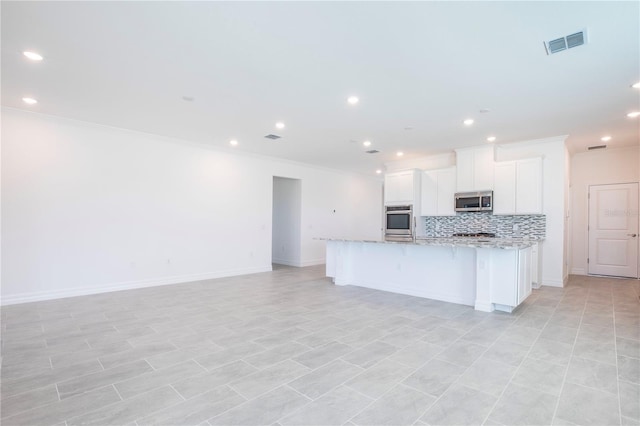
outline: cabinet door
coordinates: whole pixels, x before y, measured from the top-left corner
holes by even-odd
[[[455,216],[455,206],[454,197],[456,190],[456,167],[439,170],[437,176],[437,214],[440,216]]]
[[[464,150],[456,150],[456,173],[457,177],[456,186],[458,192],[474,191],[474,150]]]
[[[516,162],[509,162],[500,162],[495,164],[494,171],[494,189],[493,204],[494,202],[493,214],[516,214]]]
[[[489,190],[493,189],[493,184],[494,146],[482,146],[478,147],[456,149],[457,187],[457,192],[463,192]]]
[[[534,159],[521,160],[517,162],[516,181],[516,214],[538,214],[542,213],[542,158],[532,158]]]
[[[421,216],[438,216],[438,171],[424,171],[421,176],[422,181],[421,184]]]
[[[413,171],[409,171],[407,172],[402,172],[392,173],[385,175],[385,187],[384,194],[385,204],[392,204],[413,203],[414,196]]]
[[[515,307],[518,303],[518,281],[519,275],[518,260],[518,250],[507,250],[493,249],[491,255],[491,263],[490,267],[492,271],[491,286],[491,303],[507,306]]]
[[[477,148],[474,152],[474,167],[473,172],[474,182],[474,186],[473,190],[483,191],[484,190],[490,190],[494,188],[494,150],[493,146],[486,146],[488,147]]]

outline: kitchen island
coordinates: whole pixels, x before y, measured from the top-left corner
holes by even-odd
[[[406,242],[388,241],[327,239],[326,273],[336,285],[353,285],[472,306],[477,310],[488,312],[495,310],[510,312],[531,294],[531,247],[536,241],[470,238],[425,238]]]

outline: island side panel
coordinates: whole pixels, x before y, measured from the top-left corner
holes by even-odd
[[[493,265],[493,255],[500,249],[488,248],[478,248],[476,251],[476,298],[474,306],[476,310],[487,312],[492,312],[494,309],[494,305],[492,302],[492,295]]]
[[[334,282],[338,285],[353,285],[471,306],[475,306],[476,292],[476,249],[467,247],[436,246],[396,243],[392,244],[378,243],[338,241],[331,241],[327,249],[327,276],[334,276]]]
[[[326,240],[326,261],[325,265],[326,271],[326,276],[333,278],[335,278],[336,271],[338,258],[339,244],[338,242],[330,240]]]

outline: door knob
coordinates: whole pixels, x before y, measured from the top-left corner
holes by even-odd
[[[635,238],[635,237],[638,235],[634,233],[632,234],[627,234],[627,235]]]

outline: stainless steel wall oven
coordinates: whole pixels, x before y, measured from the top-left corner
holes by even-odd
[[[409,239],[413,237],[414,229],[413,206],[409,205],[405,205],[403,206],[386,206],[386,214],[385,239]]]

